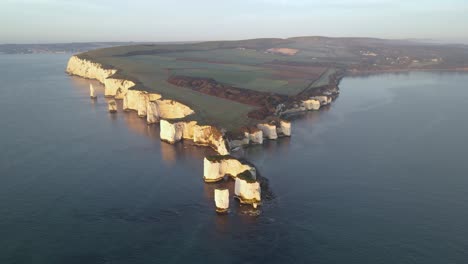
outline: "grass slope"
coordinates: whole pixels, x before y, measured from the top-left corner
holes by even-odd
[[[119,69],[118,76],[139,81],[138,88],[160,93],[166,98],[177,100],[190,106],[196,113],[192,118],[206,124],[213,124],[230,130],[255,122],[247,117],[247,113],[255,109],[255,107],[197,92],[188,87],[179,87],[166,82],[170,76],[178,76],[210,78],[221,84],[261,92],[293,96],[305,90],[316,89],[328,85],[329,77],[339,69],[376,70],[400,68],[466,67],[468,55],[466,46],[442,46],[405,41],[386,40],[365,38],[298,37],[286,39],[257,39],[237,41],[217,41],[182,44],[133,45],[99,49],[80,54],[79,56]],[[297,53],[292,56],[268,52],[273,48],[283,48],[298,49]],[[371,53],[376,56],[367,55]]]

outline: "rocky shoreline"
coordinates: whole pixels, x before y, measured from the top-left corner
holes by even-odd
[[[283,119],[287,115],[313,110],[319,110],[322,106],[330,104],[339,94],[338,83],[342,76],[336,74],[328,86],[311,92],[306,90],[298,96],[288,101],[277,105],[274,115],[270,116],[253,126],[240,128],[237,132],[228,131],[208,124],[200,124],[196,121],[190,120],[190,116],[194,114],[193,110],[185,104],[169,99],[164,99],[162,95],[137,89],[135,81],[117,77],[117,70],[78,56],[72,56],[69,60],[66,70],[68,74],[99,81],[105,88],[104,96],[118,100],[123,100],[123,109],[127,111],[136,111],[139,117],[146,118],[147,125],[160,123],[160,140],[173,144],[182,140],[191,140],[196,145],[210,147],[217,152],[219,156],[206,157],[204,161],[204,173],[203,177],[206,182],[213,182],[221,180],[227,175],[235,179],[235,196],[242,204],[251,204],[255,209],[261,202],[261,196],[260,183],[256,176],[256,169],[253,165],[244,163],[229,155],[233,150],[250,145],[263,144],[264,139],[275,140],[283,136],[291,136],[291,122]]]

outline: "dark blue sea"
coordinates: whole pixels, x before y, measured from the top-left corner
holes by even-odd
[[[268,181],[266,191],[269,195],[257,212],[232,200],[230,214],[221,217],[214,212],[213,190],[217,185],[203,183],[203,157],[212,151],[185,143],[170,145],[159,141],[159,126],[149,126],[133,112],[107,113],[105,100],[101,95],[96,101],[89,99],[89,83],[93,82],[102,96],[103,89],[97,82],[69,76],[64,72],[70,54],[16,55],[1,54],[0,60],[0,264],[56,264],[237,263],[306,263],[439,264],[468,263],[468,74],[427,72],[347,77],[340,83],[341,95],[329,108],[294,117],[292,136],[247,149],[236,154],[253,162]],[[220,184],[232,188],[232,181]]]

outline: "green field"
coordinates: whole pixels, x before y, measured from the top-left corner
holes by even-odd
[[[214,124],[227,129],[232,129],[258,121],[247,118],[247,113],[258,108],[257,105],[242,103],[234,98],[226,99],[212,90],[208,93],[197,92],[195,87],[169,84],[168,79],[174,77],[183,77],[192,80],[199,78],[212,80],[224,87],[230,87],[244,91],[253,91],[267,96],[271,94],[279,95],[283,98],[292,98],[302,92],[327,86],[332,76],[337,72],[352,68],[367,70],[372,69],[380,70],[400,67],[439,67],[431,61],[433,57],[456,56],[452,48],[448,51],[437,46],[418,46],[414,43],[399,41],[392,41],[376,39],[353,38],[300,37],[287,39],[258,39],[238,41],[219,41],[185,44],[165,44],[124,46],[100,49],[78,54],[83,58],[89,59],[119,70],[117,77],[127,78],[138,82],[138,88],[159,93],[165,98],[177,100],[191,107],[197,113],[191,118],[204,123]],[[405,55],[421,62],[417,65],[394,65],[397,57]],[[295,55],[277,53],[269,49],[285,49],[296,49]],[[379,55],[371,58],[361,54],[371,51]]]
[[[166,98],[174,99],[186,104],[196,111],[196,116],[190,117],[203,123],[214,124],[227,129],[233,129],[255,122],[247,117],[248,112],[254,110],[255,106],[243,104],[234,101],[199,93],[189,88],[176,86],[166,82],[170,76],[182,76],[210,78],[224,84],[239,88],[268,93],[273,93],[293,96],[306,88],[318,78],[325,69],[319,68],[320,72],[312,71],[307,77],[293,78],[287,78],[276,75],[282,73],[270,67],[265,67],[264,64],[271,64],[277,61],[288,62],[294,60],[284,55],[266,53],[262,50],[240,48],[236,46],[217,47],[223,44],[207,43],[203,45],[198,44],[178,45],[145,45],[116,47],[88,52],[80,55],[119,70],[119,75],[136,79],[142,84],[142,89],[160,93]],[[297,57],[300,61],[304,61],[305,57]]]

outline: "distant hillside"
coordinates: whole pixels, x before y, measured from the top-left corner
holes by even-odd
[[[143,44],[156,44],[156,42],[84,42],[82,43],[63,43],[41,44],[0,44],[0,53],[13,54],[23,54],[46,53],[80,53],[85,52],[91,50],[110,47]]]

